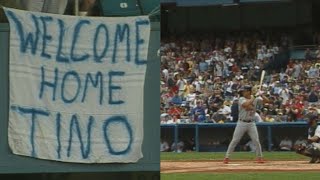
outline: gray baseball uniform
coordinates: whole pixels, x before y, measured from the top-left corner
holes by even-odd
[[[236,146],[239,142],[245,133],[247,132],[250,137],[255,145],[257,146],[256,153],[257,157],[262,157],[262,151],[261,146],[259,141],[259,137],[257,129],[255,122],[255,114],[257,105],[262,102],[262,98],[255,98],[253,102],[253,104],[254,108],[251,110],[247,110],[242,107],[242,104],[248,100],[244,97],[240,97],[239,100],[239,121],[238,121],[233,135],[232,140],[229,145],[226,154],[225,158],[229,158],[230,155],[234,150]]]

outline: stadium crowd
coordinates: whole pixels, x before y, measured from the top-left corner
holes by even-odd
[[[304,114],[311,112],[320,114],[319,94],[320,90],[319,72],[320,66],[320,45],[318,50],[305,49],[305,60],[288,59],[286,65],[275,68],[266,68],[270,63],[275,61],[277,56],[286,52],[293,44],[292,37],[287,33],[255,32],[241,33],[192,36],[174,37],[162,38],[159,53],[161,60],[161,83],[160,87],[161,97],[161,124],[180,123],[215,123],[236,122],[238,119],[238,106],[237,102],[239,95],[237,90],[245,84],[249,84],[253,86],[254,93],[261,91],[266,94],[273,103],[267,103],[260,107],[256,114],[257,122],[290,122],[303,121]],[[260,80],[260,76],[263,69],[265,69],[266,73],[261,90],[258,86]]]

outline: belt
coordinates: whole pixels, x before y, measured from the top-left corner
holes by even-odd
[[[244,120],[240,119],[241,123],[242,122],[250,123],[254,121],[252,120]]]

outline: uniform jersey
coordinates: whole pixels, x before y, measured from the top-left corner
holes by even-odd
[[[262,150],[257,129],[255,122],[256,118],[255,118],[257,106],[259,104],[263,101],[261,97],[257,98],[254,99],[253,104],[253,108],[249,110],[243,109],[242,104],[249,100],[244,97],[240,97],[242,98],[239,98],[239,121],[238,121],[231,141],[229,145],[226,153],[225,158],[229,158],[231,152],[233,152],[237,144],[238,144],[245,133],[248,133],[253,143],[255,144],[256,148],[256,155],[258,158],[262,158]]]
[[[254,119],[257,107],[258,104],[262,103],[262,98],[255,98],[253,102],[253,109],[249,110],[244,109],[242,106],[242,104],[246,102],[247,100],[249,100],[244,97],[240,97],[239,100],[239,119],[242,120],[251,120],[253,121]]]
[[[314,136],[316,136],[320,138],[320,126],[318,125],[319,126],[310,127],[308,130],[308,138],[310,138]]]

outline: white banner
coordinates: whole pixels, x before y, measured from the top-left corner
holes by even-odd
[[[14,154],[29,156],[37,158],[67,162],[84,163],[108,163],[119,162],[123,163],[136,162],[143,157],[141,148],[143,140],[143,104],[144,86],[150,30],[150,24],[148,16],[126,17],[80,17],[31,12],[7,8],[4,8],[10,24],[10,105],[8,135],[10,148]]]

